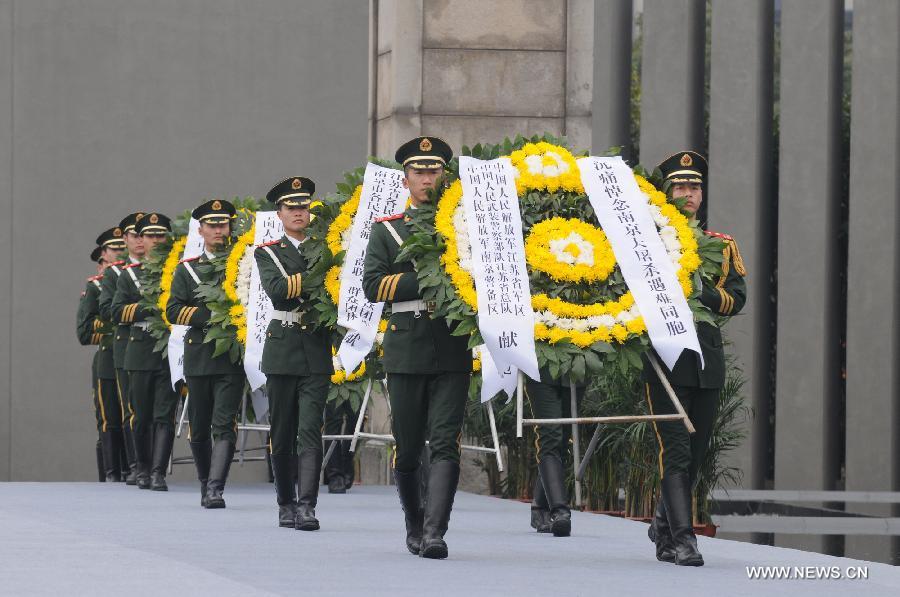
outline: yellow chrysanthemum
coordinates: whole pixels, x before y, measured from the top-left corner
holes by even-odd
[[[326,242],[332,255],[337,255],[342,249],[341,239],[343,234],[352,224],[354,216],[358,208],[362,191],[362,185],[358,185],[355,189],[350,197],[341,207],[339,214],[330,225],[326,234]]]
[[[525,240],[525,254],[528,265],[534,270],[545,273],[556,281],[589,282],[603,281],[611,274],[615,267],[616,263],[612,248],[603,231],[597,227],[581,220],[556,217],[552,217],[535,224]],[[553,242],[566,245],[562,250],[572,256],[571,263],[562,260],[553,250]],[[569,242],[568,238],[579,239],[582,243]],[[580,247],[589,248],[591,253],[587,254]]]
[[[335,265],[329,269],[326,275],[324,285],[332,301],[336,306],[339,302],[341,266]]]
[[[513,166],[517,169],[518,175],[516,181],[517,191],[520,195],[529,190],[545,190],[549,192],[567,191],[579,193],[584,192],[577,163],[570,151],[565,148],[542,141],[537,143],[527,143],[519,150],[513,151],[509,157]],[[542,168],[540,172],[534,172],[534,166],[539,164]]]
[[[226,295],[233,305],[229,308],[230,323],[237,329],[236,335],[241,344],[246,344],[247,327],[245,307],[240,303],[237,288],[240,263],[249,247],[253,244],[255,237],[255,223],[243,234],[236,239],[226,260],[225,276],[223,282],[223,288]]]
[[[185,236],[174,241],[163,265],[160,282],[160,295],[158,301],[158,306],[163,320],[167,327],[171,329],[171,322],[167,319],[166,312],[166,306],[171,295],[171,288],[175,270],[182,256],[187,240]]]
[[[331,378],[331,383],[337,385],[348,382],[355,381],[360,378],[365,374],[366,368],[365,361],[362,361],[361,363],[355,371],[348,375],[344,369],[336,369]]]

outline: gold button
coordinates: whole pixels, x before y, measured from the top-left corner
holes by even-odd
[[[301,328],[301,330],[306,330],[307,328],[307,326],[306,325],[302,325]]]
[[[192,344],[192,339],[188,339],[188,343],[191,344]]]
[[[392,324],[391,326],[391,330],[394,331],[396,331],[396,325]]]
[[[119,336],[118,334],[116,337],[116,340],[120,340],[121,338],[120,334]]]
[[[269,332],[268,334],[267,332],[267,336],[270,337],[273,335]]]

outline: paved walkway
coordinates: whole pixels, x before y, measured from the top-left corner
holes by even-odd
[[[199,491],[192,485],[174,483],[169,493],[156,493],[118,484],[58,483],[0,483],[0,595],[78,595],[109,596],[211,595],[248,597],[252,595],[454,595],[555,596],[586,595],[719,596],[779,594],[822,597],[832,595],[900,595],[900,569],[891,566],[723,540],[700,538],[707,565],[694,570],[656,562],[644,524],[605,516],[576,513],[573,520],[574,537],[564,539],[535,534],[530,528],[527,504],[464,493],[458,494],[448,537],[450,560],[430,561],[411,556],[405,549],[402,514],[393,488],[356,486],[349,495],[322,495],[317,513],[324,528],[315,534],[277,528],[274,495],[271,485],[233,486],[226,491],[228,509],[208,512],[199,507]],[[747,565],[850,567],[867,564],[869,580],[748,580]]]

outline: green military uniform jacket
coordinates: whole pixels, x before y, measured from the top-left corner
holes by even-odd
[[[100,316],[104,321],[112,322],[115,327],[112,342],[112,349],[115,369],[124,369],[125,352],[130,331],[130,324],[119,323],[114,319],[111,308],[120,275],[127,262],[123,260],[111,264],[104,272],[101,282],[99,301]]]
[[[158,370],[168,366],[160,353],[153,350],[157,340],[147,331],[133,324],[145,321],[150,313],[139,305],[142,295],[139,286],[142,275],[142,264],[132,264],[122,268],[122,272],[117,281],[116,291],[111,304],[111,316],[116,323],[129,325],[128,343],[125,351],[124,368],[129,371],[149,371]],[[138,280],[136,284],[134,278]]]
[[[104,379],[115,379],[115,370],[113,356],[113,344],[110,330],[111,326],[100,317],[99,301],[102,276],[89,277],[80,302],[77,319],[77,334],[81,345],[99,345],[99,349],[95,355],[93,366],[97,377]]]
[[[666,371],[666,366],[659,361],[671,384],[675,386],[695,387],[712,389],[724,387],[726,368],[721,330],[718,326],[700,321],[697,326],[697,333],[705,364],[702,370],[699,357],[695,352],[686,350],[681,354],[672,371]],[[745,268],[736,243],[730,236],[708,232],[711,235],[720,237],[725,241],[722,272],[715,284],[704,281],[700,297],[701,303],[720,316],[735,316],[744,306],[746,298]],[[644,357],[643,381],[650,383],[661,383],[648,360]]]
[[[452,336],[445,318],[434,318],[423,312],[402,312],[391,314],[383,345],[384,351],[383,363],[386,373],[423,374],[433,374],[445,372],[472,372],[472,356],[468,346],[468,336]],[[400,246],[389,230],[390,225],[403,241],[411,235],[409,211],[379,220],[372,226],[364,265],[363,290],[368,301],[392,303],[422,299],[414,266],[411,262],[396,263],[400,250]]]
[[[196,266],[209,263],[209,258],[205,253],[198,257],[183,260],[176,268],[173,277],[170,297],[166,306],[166,318],[173,324],[190,326],[185,336],[184,357],[184,375],[191,376],[234,374],[243,374],[242,363],[232,363],[227,353],[214,358],[215,342],[203,343],[211,314],[210,310],[195,294],[199,285],[194,276],[202,282],[220,285],[225,273],[218,274],[208,271],[212,268]]]
[[[305,322],[302,315],[299,323],[286,323],[274,317],[268,326],[261,364],[262,373],[300,376],[333,374],[330,331]],[[308,261],[302,253],[303,244],[298,251],[287,236],[255,248],[255,256],[261,284],[277,311],[292,311],[301,313],[310,308],[308,290],[303,287],[302,279],[308,267]]]

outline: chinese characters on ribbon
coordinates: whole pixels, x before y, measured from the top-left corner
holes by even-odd
[[[342,270],[337,324],[348,329],[337,353],[341,365],[348,373],[355,370],[371,349],[375,339],[384,304],[370,302],[365,298],[362,287],[362,278],[367,246],[374,219],[402,212],[407,193],[403,186],[403,172],[369,163],[366,168],[359,205],[352,227],[349,245],[345,254]]]
[[[252,263],[249,302],[247,309],[247,331],[244,367],[251,390],[255,390],[263,386],[266,381],[266,376],[261,371],[262,353],[265,341],[267,328],[272,316],[273,306],[261,283],[255,258]],[[275,211],[258,211],[256,215],[254,244],[258,245],[281,238],[284,234],[283,226]],[[257,411],[258,417],[263,414]]]
[[[668,256],[649,209],[647,198],[640,190],[628,165],[619,157],[586,157],[578,160],[582,181],[600,224],[610,242],[626,283],[645,322],[652,345],[668,368],[672,369],[684,349],[695,351],[703,362],[692,314],[676,274],[675,266]]]
[[[459,160],[460,179],[463,189],[463,199],[472,251],[473,275],[477,292],[479,329],[498,371],[509,373],[500,384],[510,397],[516,383],[517,371],[521,370],[534,379],[539,379],[539,375],[534,340],[534,316],[531,304],[531,295],[526,266],[521,218],[515,184],[515,171],[508,158],[487,161],[461,156]],[[492,398],[483,392],[482,401]],[[484,384],[483,388],[491,387],[495,384]]]
[[[171,377],[173,388],[184,378],[183,367],[185,337],[188,330],[188,326],[173,324],[170,333],[167,351]],[[205,247],[203,238],[199,234],[199,221],[191,217],[189,225],[189,230],[182,256],[182,260],[202,255]]]

